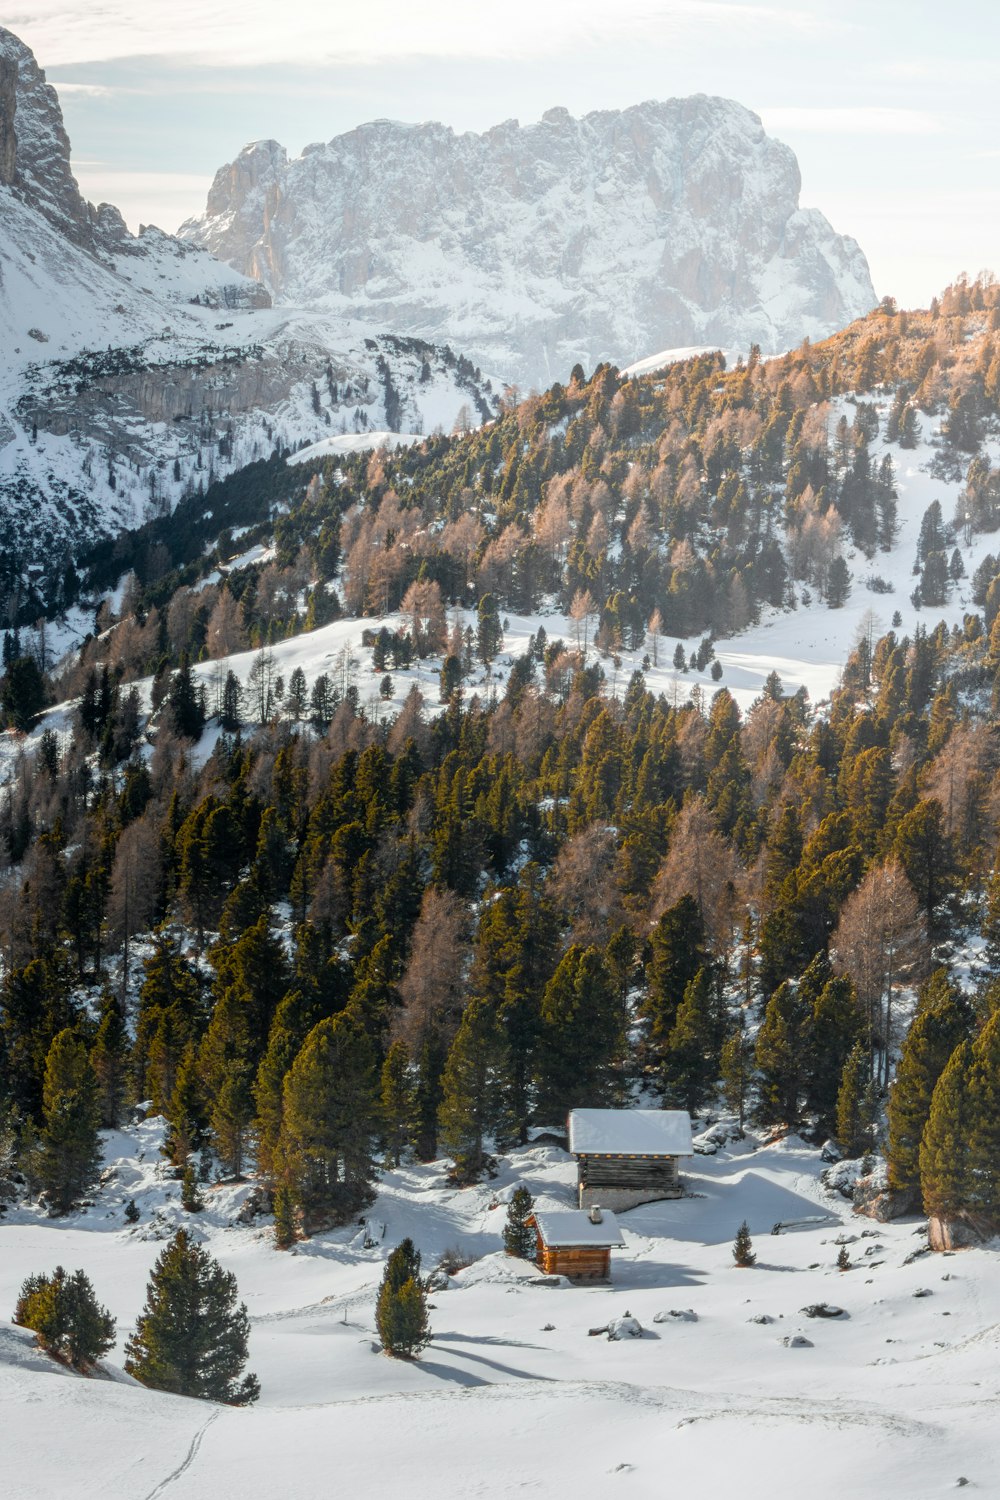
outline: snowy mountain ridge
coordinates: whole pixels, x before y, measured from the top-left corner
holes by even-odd
[[[489,393],[471,366],[451,352],[323,314],[271,309],[268,291],[199,248],[148,226],[133,238],[115,207],[88,205],[77,188],[57,97],[27,46],[0,27],[0,343],[5,355],[0,380],[0,592],[20,602],[27,586],[46,604],[57,598],[58,577],[81,545],[169,510],[181,496],[264,455],[339,432],[451,427],[464,405],[474,421],[489,411]]]
[[[482,134],[459,134],[439,123],[406,125],[380,119],[291,157],[273,139],[252,143],[216,174],[203,217],[188,221],[178,232],[267,286],[277,301],[319,306],[461,348],[478,363],[519,384],[545,386],[579,362],[588,368],[605,358],[622,367],[662,347],[708,344],[775,351],[827,334],[869,310],[877,302],[865,258],[855,240],[836,234],[820,212],[799,208],[800,173],[792,150],[767,136],[758,116],[734,101],[701,95],[573,117],[564,109],[551,109],[533,126],[507,121]]]

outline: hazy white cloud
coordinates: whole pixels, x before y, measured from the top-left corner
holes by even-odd
[[[118,207],[129,226],[136,231],[141,223],[153,223],[171,231],[184,219],[202,211],[211,182],[211,175],[176,172],[140,172],[108,168],[105,162],[74,161],[73,168],[82,192],[90,202],[109,202]]]
[[[59,80],[56,85],[57,91],[61,94],[76,95],[88,97],[111,97],[115,91],[104,85],[63,80]]]
[[[939,120],[928,112],[915,109],[873,106],[821,107],[795,107],[778,106],[761,108],[759,112],[766,127],[770,132],[800,131],[830,134],[897,135],[937,135],[942,129]]]
[[[281,62],[360,64],[434,57],[527,58],[582,46],[605,46],[615,42],[662,40],[665,36],[715,27],[814,30],[826,24],[809,5],[744,3],[740,0],[642,0],[628,7],[607,5],[607,0],[508,0],[501,11],[464,0],[428,0],[418,7],[409,0],[371,0],[363,6],[325,0],[290,0],[277,19],[271,0],[142,0],[108,0],[93,7],[84,0],[36,0],[3,22],[32,46],[43,65],[54,67],[142,56],[174,56],[217,66],[250,66]]]

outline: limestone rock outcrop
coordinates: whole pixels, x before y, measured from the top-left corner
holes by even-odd
[[[553,108],[534,126],[508,121],[482,134],[458,134],[442,124],[405,125],[380,119],[306,150],[294,160],[273,140],[254,142],[215,175],[204,215],[178,232],[269,287],[277,302],[320,307],[422,337],[448,340],[482,366],[524,386],[565,378],[577,360],[588,369],[603,358],[622,366],[662,348],[700,344],[747,348],[754,341],[769,353],[832,331],[874,307],[876,299],[865,258],[855,241],[836,233],[820,212],[799,208],[800,174],[793,151],[767,135],[758,116],[733,101],[701,95],[574,117]]]

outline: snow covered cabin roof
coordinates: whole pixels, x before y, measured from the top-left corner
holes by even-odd
[[[600,1210],[600,1220],[595,1223],[589,1210],[559,1210],[536,1212],[531,1217],[546,1248],[624,1248],[624,1242],[614,1214],[604,1210]]]
[[[577,1155],[648,1156],[677,1156],[693,1154],[691,1123],[687,1112],[679,1110],[639,1109],[604,1109],[586,1108],[570,1111],[567,1144],[571,1153]]]

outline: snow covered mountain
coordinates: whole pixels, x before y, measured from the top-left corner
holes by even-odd
[[[792,150],[767,136],[758,116],[733,101],[701,95],[575,117],[553,108],[531,127],[509,120],[482,134],[458,134],[443,125],[374,121],[292,158],[273,140],[252,143],[216,175],[203,217],[184,224],[178,233],[265,284],[278,302],[320,306],[428,339],[449,341],[483,366],[525,386],[565,378],[575,361],[589,369],[602,358],[623,366],[659,348],[705,343],[777,351],[829,333],[870,309],[876,301],[865,256],[854,240],[837,234],[819,211],[799,208],[800,172]]]
[[[27,46],[0,27],[0,403],[0,597],[20,599],[27,585],[45,602],[78,546],[169,510],[180,496],[273,450],[340,433],[451,427],[464,405],[473,421],[488,411],[489,392],[470,364],[452,353],[328,316],[273,309],[267,290],[197,247],[149,227],[132,237],[114,206],[87,204],[75,181],[58,99]]]

